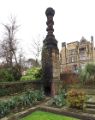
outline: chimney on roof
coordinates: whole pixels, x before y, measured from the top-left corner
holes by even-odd
[[[62,48],[65,47],[66,47],[66,42],[62,42]]]
[[[92,35],[91,38],[91,45],[92,49],[91,47],[92,51],[92,59],[93,61],[93,56],[94,44],[94,40]]]
[[[91,36],[91,43],[93,40],[93,36]]]
[[[91,43],[94,48],[94,39],[92,35],[91,37]]]

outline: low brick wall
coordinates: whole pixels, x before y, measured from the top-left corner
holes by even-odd
[[[41,81],[37,80],[38,81],[31,81],[17,82],[4,82],[0,83],[0,93],[5,92],[5,95],[9,95],[22,92],[28,90],[29,89],[33,90],[42,88],[41,87]],[[1,96],[3,96],[2,94]]]

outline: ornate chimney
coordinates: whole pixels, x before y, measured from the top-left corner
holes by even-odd
[[[53,33],[54,31],[53,27],[54,23],[53,18],[55,13],[54,9],[50,7],[49,9],[48,7],[45,13],[47,17],[47,23],[46,21],[47,26],[47,30],[46,28],[47,34],[46,39],[44,41],[44,45],[50,48],[50,47],[54,47],[57,48],[57,39],[56,41],[55,37]]]
[[[43,84],[44,90],[47,96],[48,95],[52,95],[52,96],[56,94],[57,94],[58,90],[60,75],[60,69],[59,65],[60,67],[59,60],[59,51],[57,45],[57,39],[56,41],[55,37],[53,33],[54,31],[53,27],[54,23],[53,19],[55,12],[53,8],[49,7],[50,8],[47,8],[45,13],[47,17],[47,23],[46,21],[47,26],[47,30],[46,28],[47,34],[45,40],[43,42],[42,58],[42,62],[43,78]]]

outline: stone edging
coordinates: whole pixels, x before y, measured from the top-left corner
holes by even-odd
[[[34,107],[22,112],[17,113],[11,117],[6,119],[2,118],[1,120],[17,120],[21,119],[21,118],[26,116],[35,111],[38,110],[49,112],[55,113],[56,114],[65,115],[71,117],[79,118],[81,120],[95,120],[95,117],[90,114],[89,116],[87,113],[77,113],[76,111],[74,112],[73,110],[73,112],[58,108],[54,108],[45,106],[41,106],[39,105],[35,107]]]
[[[76,111],[74,112],[69,111],[58,108],[54,108],[48,107],[42,106],[44,107],[40,107],[37,109],[44,111],[51,112],[56,114],[65,115],[71,117],[79,118],[81,120],[95,120],[95,117],[92,117],[92,115],[88,115],[87,113],[76,113]]]

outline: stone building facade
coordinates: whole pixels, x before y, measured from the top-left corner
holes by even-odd
[[[62,48],[60,52],[60,58],[61,68],[61,72],[68,71],[78,72],[77,71],[79,67],[84,67],[85,64],[90,62],[94,62],[95,60],[95,52],[94,45],[93,36],[91,36],[91,40],[90,41],[86,40],[83,36],[80,41],[71,42],[66,44],[65,42],[63,43],[62,44]]]

